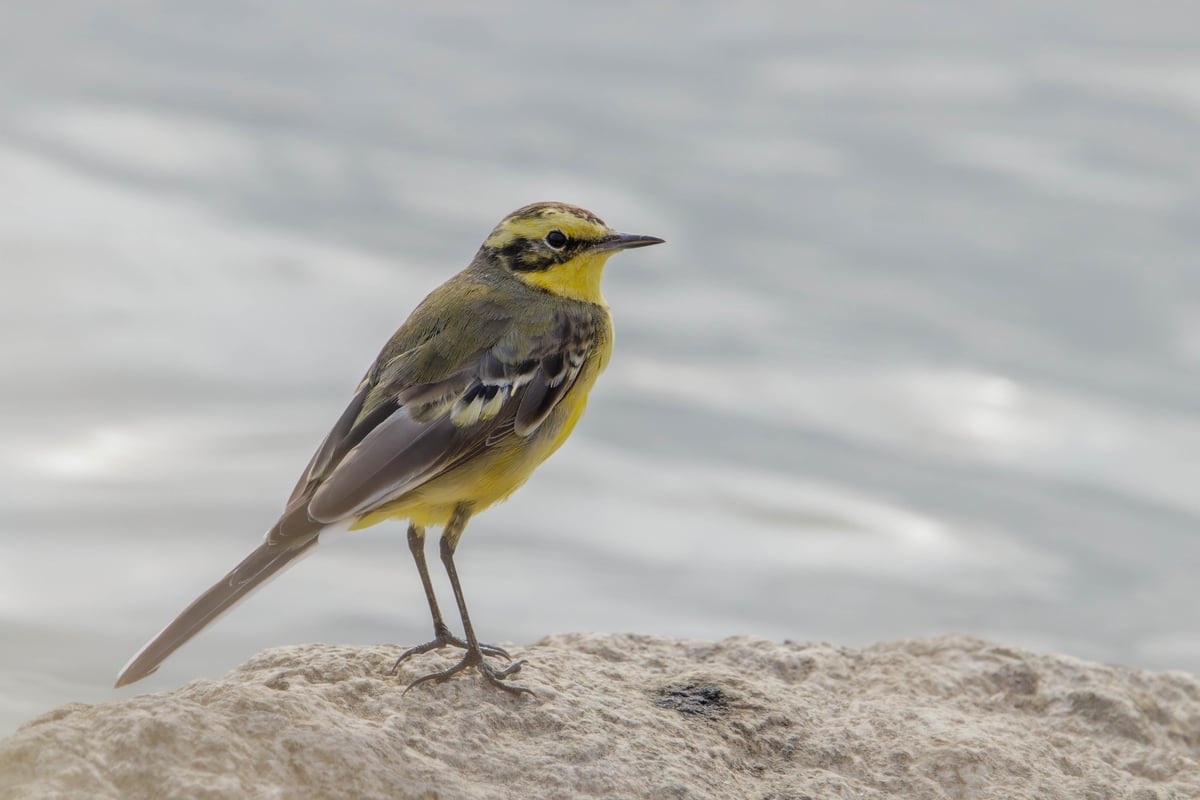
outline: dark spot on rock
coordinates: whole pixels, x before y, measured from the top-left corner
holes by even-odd
[[[1024,663],[1008,664],[991,674],[998,688],[1008,694],[1017,695],[1036,695],[1039,687],[1039,676],[1030,666]]]
[[[712,716],[722,715],[730,709],[730,699],[718,687],[711,685],[688,684],[682,687],[665,687],[658,690],[655,705],[664,708],[672,709],[685,714]]]
[[[285,675],[280,674],[268,680],[265,684],[266,687],[275,690],[282,691],[286,691],[290,689],[290,684]]]

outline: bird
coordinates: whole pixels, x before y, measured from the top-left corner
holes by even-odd
[[[315,452],[262,544],[151,639],[119,672],[117,688],[148,677],[170,655],[252,591],[316,546],[323,531],[362,529],[393,518],[408,522],[407,539],[433,617],[434,639],[404,651],[391,670],[413,656],[449,646],[464,650],[463,658],[449,668],[417,677],[405,691],[430,681],[440,682],[473,667],[487,684],[518,695],[532,690],[507,682],[526,662],[513,660],[504,649],[477,641],[453,557],[470,518],[509,496],[567,439],[584,411],[590,390],[610,359],[613,341],[612,317],[600,289],[606,260],[619,251],[664,243],[658,236],[617,233],[591,211],[562,202],[537,202],[510,212],[489,234],[468,266],[428,295],[387,342],[355,390],[349,404]],[[426,527],[441,527],[439,553],[455,596],[465,638],[454,637],[441,615],[425,559]],[[510,661],[503,669],[488,663],[488,656]]]

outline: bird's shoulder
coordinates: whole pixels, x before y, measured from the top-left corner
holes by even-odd
[[[554,295],[530,286],[512,276],[469,268],[450,279],[428,295],[384,346],[364,381],[386,391],[400,391],[407,387],[440,383],[465,370],[486,369],[496,361],[511,366],[561,350],[587,350],[599,338],[609,337],[610,318],[606,307]]]

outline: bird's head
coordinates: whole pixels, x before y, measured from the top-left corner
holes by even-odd
[[[606,260],[617,251],[661,243],[663,239],[651,236],[618,233],[609,228],[599,217],[584,209],[563,203],[543,202],[526,206],[510,214],[500,222],[485,241],[478,256],[490,264],[511,272],[527,283],[555,294],[596,303],[603,303],[600,282]]]

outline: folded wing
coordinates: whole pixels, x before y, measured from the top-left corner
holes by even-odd
[[[405,359],[421,359],[419,348],[404,354],[362,384],[347,410],[321,446],[289,502],[289,512],[297,511],[302,504],[313,523],[329,524],[365,514],[417,488],[508,437],[533,435],[573,386],[595,344],[596,320],[585,311],[559,311],[540,326],[512,326],[483,352],[472,354],[466,364],[435,382],[416,384],[407,381]],[[273,533],[286,536],[288,528],[281,526]]]

